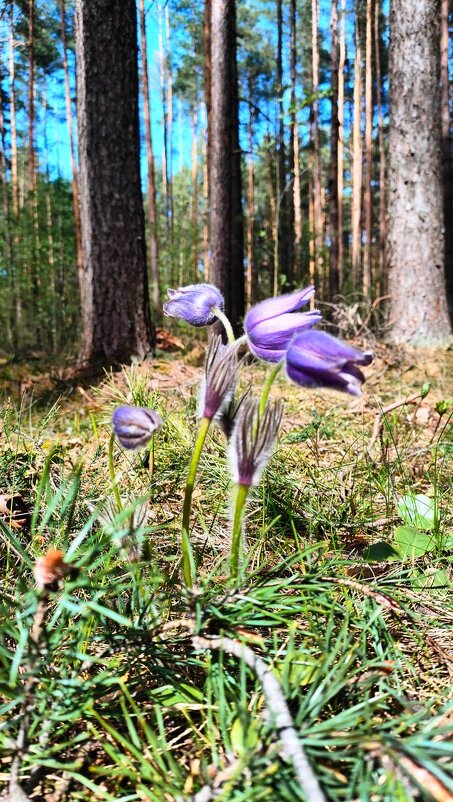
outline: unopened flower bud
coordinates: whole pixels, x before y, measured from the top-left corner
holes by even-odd
[[[230,461],[232,469],[234,482],[239,485],[251,486],[259,483],[262,473],[271,455],[283,414],[283,405],[278,401],[267,405],[261,416],[259,412],[259,402],[248,399],[242,406],[232,433],[230,443]]]
[[[212,324],[216,319],[216,315],[212,310],[216,307],[222,311],[224,308],[224,300],[222,295],[218,289],[212,285],[204,283],[191,285],[177,289],[168,289],[169,300],[163,306],[163,310],[165,315],[178,318],[194,326],[198,327]]]
[[[123,448],[130,450],[139,450],[144,448],[148,443],[155,432],[162,424],[162,420],[159,414],[152,409],[126,405],[116,408],[112,416],[112,424],[114,432],[117,437],[120,444]]]
[[[205,369],[200,388],[200,401],[199,406],[200,416],[211,420],[223,410],[231,400],[234,390],[238,364],[236,349],[230,345],[222,345],[222,338],[218,335],[212,338],[207,351]]]

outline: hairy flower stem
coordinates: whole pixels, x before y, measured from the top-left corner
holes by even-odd
[[[149,465],[148,470],[150,483],[152,483],[154,475],[155,459],[155,453],[154,434],[151,438],[149,445]]]
[[[239,572],[239,562],[241,550],[242,537],[245,506],[249,491],[249,486],[242,484],[236,484],[233,489],[233,494],[234,511],[232,535],[232,541],[230,561],[230,575],[232,579],[236,580]]]
[[[110,479],[112,484],[112,488],[115,498],[119,512],[121,512],[123,508],[122,504],[119,490],[116,481],[115,471],[114,464],[114,448],[115,436],[112,431],[109,442],[109,450],[108,455],[109,469]]]
[[[221,311],[219,307],[213,307],[212,311],[216,316],[222,323],[225,329],[227,336],[228,341],[231,345],[235,344],[236,340],[231,324],[227,316]]]
[[[185,490],[182,521],[182,565],[184,581],[187,588],[192,588],[195,580],[195,563],[190,541],[190,536],[189,532],[192,498],[196,475],[201,454],[206,437],[211,423],[211,419],[203,417],[200,423],[197,438],[191,460]]]
[[[266,378],[263,388],[260,401],[259,410],[259,414],[260,418],[263,415],[268,399],[271,388],[283,365],[283,361],[280,361],[270,370]]]

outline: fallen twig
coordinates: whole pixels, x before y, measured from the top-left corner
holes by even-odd
[[[293,721],[280,685],[269,666],[246,645],[226,637],[210,637],[192,636],[193,647],[198,650],[214,649],[221,650],[244,661],[247,666],[255,673],[261,685],[271,717],[280,739],[283,753],[293,764],[298,781],[309,802],[327,802],[318,780],[312,769],[295,728]]]

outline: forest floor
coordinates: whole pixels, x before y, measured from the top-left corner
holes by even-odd
[[[227,637],[248,646],[271,666],[287,700],[296,730],[327,800],[452,800],[451,756],[453,653],[452,643],[451,558],[453,547],[453,352],[393,350],[377,343],[362,397],[356,400],[323,390],[304,391],[279,378],[271,394],[284,400],[285,414],[278,447],[246,510],[247,573],[240,590],[232,589],[227,576],[230,530],[229,475],[223,434],[213,427],[203,453],[194,496],[192,539],[199,559],[198,591],[189,595],[180,582],[180,521],[185,480],[195,436],[198,387],[204,355],[203,343],[186,348],[174,339],[175,351],[161,351],[154,361],[103,376],[94,384],[39,365],[4,365],[0,377],[0,530],[3,579],[0,588],[0,713],[1,783],[7,788],[17,768],[13,759],[21,733],[25,736],[17,779],[32,800],[107,800],[292,802],[307,798],[292,764],[287,760],[261,683],[243,661],[192,637]],[[113,451],[123,510],[117,509],[108,464],[111,412],[116,405],[127,402],[157,407],[165,423],[156,438],[153,476],[141,455]],[[33,562],[50,547],[61,548],[78,571],[46,599],[39,643],[30,634],[39,606],[32,576]],[[242,385],[257,387],[266,373],[263,365],[246,364],[242,373]]]

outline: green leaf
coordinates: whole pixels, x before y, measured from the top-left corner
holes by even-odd
[[[392,545],[383,541],[379,541],[379,542],[372,544],[367,550],[364,556],[364,559],[370,562],[379,561],[385,561],[399,557],[398,553]]]
[[[449,577],[446,572],[442,570],[432,571],[432,569],[428,569],[428,570],[417,575],[412,581],[412,585],[417,588],[442,589],[449,589],[450,585]]]
[[[401,517],[408,526],[426,530],[430,530],[434,528],[436,517],[436,503],[434,499],[422,494],[412,495],[414,494],[408,494],[403,496],[398,500],[397,505],[398,511]]]
[[[432,536],[420,531],[414,527],[408,526],[399,526],[395,532],[395,542],[397,546],[399,555],[403,558],[408,557],[415,558],[423,555],[433,549],[435,545],[435,540]]]

